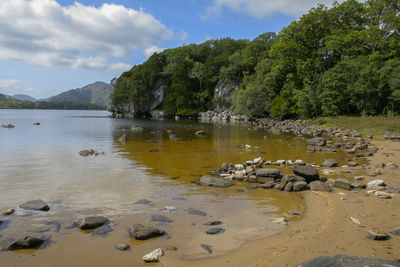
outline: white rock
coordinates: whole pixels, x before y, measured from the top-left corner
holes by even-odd
[[[390,199],[392,198],[391,194],[384,192],[380,191],[377,191],[373,194],[376,196],[383,199]]]
[[[304,161],[299,159],[297,159],[294,163],[294,164],[301,165],[301,166],[306,165]]]
[[[350,218],[353,223],[357,225],[361,225],[361,223],[357,218],[351,217]]]
[[[155,250],[150,253],[145,255],[144,257],[143,255],[143,260],[146,262],[158,262],[160,257],[163,255],[163,250],[162,252],[161,248],[159,248]]]
[[[292,160],[287,160],[286,163],[288,165],[292,165],[293,164]]]
[[[368,186],[385,186],[385,184],[384,180],[372,180],[374,181],[370,181],[367,185]]]
[[[176,210],[178,209],[174,206],[165,206],[165,209],[169,212]]]
[[[276,162],[281,165],[286,163],[286,160],[277,160]]]
[[[236,170],[243,170],[244,168],[243,164],[235,164],[234,167]]]
[[[259,163],[262,158],[260,157],[256,158],[253,160],[254,165],[255,164]]]
[[[223,173],[225,174],[220,174],[220,177],[225,178],[223,177],[228,177],[231,175],[227,173]]]
[[[281,217],[282,218],[277,218],[272,221],[274,223],[280,224],[284,224],[284,225],[288,224],[288,222],[285,218]]]
[[[364,180],[364,176],[356,176],[355,175],[354,180]]]
[[[252,146],[247,144],[245,146],[246,149],[250,149]]]

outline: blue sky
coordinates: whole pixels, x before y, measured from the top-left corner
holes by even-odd
[[[252,39],[263,33],[271,31],[277,32],[319,3],[330,5],[333,0],[179,0],[168,1],[152,0],[110,0],[104,1],[82,0],[14,0],[0,2],[0,92],[11,95],[20,93],[27,94],[37,98],[45,98],[69,89],[78,88],[96,81],[108,82],[133,66],[146,60],[153,52],[192,43],[201,43],[208,39],[216,39],[226,37],[237,39]]]

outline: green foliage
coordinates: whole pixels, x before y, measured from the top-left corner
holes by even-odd
[[[214,90],[218,82],[229,81],[240,85],[240,89],[234,94],[233,105],[236,113],[256,117],[268,115],[277,116],[296,116],[308,118],[322,116],[400,114],[400,4],[398,0],[370,0],[364,1],[348,0],[341,3],[336,2],[330,9],[322,5],[312,8],[308,13],[281,30],[280,34],[264,33],[252,41],[226,38],[167,50],[159,54],[155,54],[142,65],[136,66],[116,80],[112,101],[114,109],[118,109],[129,103],[140,105],[152,98],[152,91],[160,81],[167,86],[166,96],[162,108],[168,114],[192,114],[198,111],[204,111],[216,104],[230,105],[222,99],[214,98]]]
[[[52,109],[75,110],[104,110],[104,107],[93,103],[72,102],[60,101],[61,102],[39,101],[35,102],[29,101],[24,101],[11,98],[7,98],[3,95],[0,94],[0,109]]]

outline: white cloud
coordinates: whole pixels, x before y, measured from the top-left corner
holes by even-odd
[[[155,43],[172,37],[172,32],[158,20],[141,9],[137,10],[127,8],[121,5],[109,4],[104,4],[98,8],[81,4],[77,2],[71,6],[63,7],[54,0],[20,0],[4,1],[0,0],[0,59],[15,61],[21,61],[36,65],[50,68],[59,66],[78,69],[83,68],[96,69],[109,68],[122,68],[124,63],[116,62],[108,63],[110,57],[124,58],[129,56],[135,50],[147,50],[153,47]]]
[[[22,83],[21,81],[14,79],[1,79],[0,77],[0,93],[9,94],[13,95],[16,91],[21,89]]]
[[[183,42],[184,41],[188,38],[188,33],[185,31],[181,31],[178,36],[179,40]]]
[[[159,52],[161,52],[165,49],[155,46],[151,46],[152,47],[148,47],[146,50],[145,48],[144,54],[148,57],[152,55],[157,52],[157,53]]]
[[[132,66],[128,64],[124,63],[115,63],[110,66],[111,69],[117,71],[128,71]]]
[[[218,16],[220,13],[222,8],[225,7],[229,8],[237,12],[246,14],[253,17],[258,18],[262,18],[273,13],[278,12],[286,15],[293,16],[299,16],[305,13],[310,9],[317,6],[319,4],[323,4],[329,6],[333,4],[335,0],[267,0],[213,0],[213,4],[206,9],[206,14],[202,17]]]

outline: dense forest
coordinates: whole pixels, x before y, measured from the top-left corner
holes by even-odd
[[[8,98],[0,93],[0,109],[54,109],[77,110],[104,110],[105,107],[96,104],[90,103],[68,102],[63,101],[63,102],[38,101],[37,102],[17,100],[18,99]]]
[[[115,88],[111,96],[112,106],[115,111],[121,110],[127,104],[141,105],[152,100],[154,87],[161,82],[167,86],[161,109],[167,114],[191,115],[217,107],[232,107],[236,113],[255,117],[264,116],[287,116],[309,118],[318,116],[400,114],[400,2],[396,0],[370,0],[363,2],[349,0],[340,4],[336,2],[331,9],[321,5],[312,9],[298,20],[283,28],[279,34],[265,33],[253,40],[235,40],[228,38],[207,41],[201,44],[192,44],[154,54],[143,64],[135,66],[112,82]],[[236,82],[240,88],[235,91],[233,101],[226,101],[214,97],[216,85],[225,81]]]

